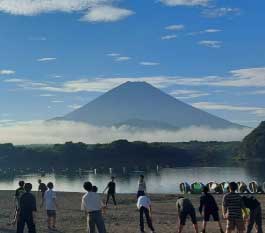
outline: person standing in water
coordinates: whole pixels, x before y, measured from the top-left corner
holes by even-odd
[[[104,194],[106,190],[108,190],[107,193],[107,199],[105,204],[106,206],[107,207],[110,197],[112,197],[113,202],[115,206],[117,205],[115,195],[116,191],[116,187],[115,178],[113,175],[111,178],[111,180],[108,184],[106,188],[105,188],[103,192]]]
[[[138,183],[138,186],[137,199],[141,196],[144,196],[146,192],[146,184],[144,179],[144,175],[140,175]]]

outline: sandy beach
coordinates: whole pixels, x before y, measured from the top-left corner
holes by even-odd
[[[117,195],[118,205],[117,210],[110,204],[104,217],[108,233],[138,233],[139,229],[138,222],[139,214],[136,208],[136,199],[135,195],[125,194]],[[81,193],[66,193],[58,192],[57,197],[59,208],[57,213],[58,217],[57,232],[66,233],[82,233],[86,232],[86,219],[84,215],[80,210],[80,201],[83,194]],[[176,209],[175,205],[176,199],[175,195],[150,195],[153,205],[153,222],[157,233],[171,233],[176,232]],[[7,225],[13,213],[12,211],[14,207],[13,198],[14,191],[0,191],[0,233],[11,233],[16,232],[15,227]],[[36,218],[37,228],[37,232],[41,233],[48,232],[46,225],[46,215],[44,209],[38,208],[37,219]],[[189,196],[196,208],[199,206],[199,195],[189,195]],[[214,233],[219,232],[214,222],[210,222],[209,227],[207,232]],[[257,195],[257,197],[262,203],[263,207],[265,203],[265,195]],[[189,220],[184,232],[193,232]],[[217,201],[220,207],[222,195],[215,195]],[[197,213],[200,229],[201,225],[202,219],[198,212]],[[36,193],[38,203],[38,207],[40,206],[40,199]],[[223,225],[225,228],[225,223],[223,220]],[[102,196],[104,200],[106,196]],[[149,232],[148,228],[145,232]]]

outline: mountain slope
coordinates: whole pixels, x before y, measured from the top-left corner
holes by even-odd
[[[145,128],[148,128],[176,128],[181,128],[193,126],[205,126],[213,128],[237,128],[242,127],[198,109],[178,100],[147,83],[143,82],[127,82],[111,90],[84,106],[60,118],[56,118],[56,120],[65,120],[81,122],[85,122],[93,125],[104,126],[110,126],[126,124],[134,126],[149,126]]]
[[[240,148],[239,157],[243,159],[251,159],[249,160],[258,159],[265,159],[265,122],[264,120],[261,124],[248,135],[245,137],[241,144]]]

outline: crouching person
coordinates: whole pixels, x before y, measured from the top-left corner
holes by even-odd
[[[194,229],[195,233],[198,233],[198,227],[197,222],[195,209],[191,202],[188,198],[184,198],[183,196],[179,196],[177,200],[176,205],[178,213],[179,223],[178,233],[181,233],[185,225],[187,217],[190,216]]]
[[[151,207],[151,203],[150,198],[148,198],[145,194],[141,194],[138,198],[137,205],[138,210],[139,208],[140,214],[140,227],[141,233],[144,233],[144,215],[145,215],[148,227],[150,228],[151,232],[152,233],[156,232],[155,231],[152,222],[152,217],[151,219],[152,214]]]
[[[17,229],[17,233],[23,233],[24,231],[25,226],[27,223],[28,231],[30,233],[36,233],[35,222],[35,212],[37,211],[36,206],[36,200],[35,196],[31,193],[32,188],[32,184],[31,183],[27,183],[24,185],[25,193],[21,196],[20,200],[18,212]]]
[[[87,216],[88,233],[96,233],[96,229],[95,229],[97,226],[98,233],[106,233],[106,230],[104,220],[102,216],[102,209],[103,207],[101,199],[98,193],[92,191],[93,187],[91,182],[85,182],[83,186],[87,193],[82,197],[81,210],[85,212]]]
[[[245,207],[249,209],[250,211],[249,215],[249,219],[247,229],[247,233],[251,233],[254,225],[255,223],[256,231],[258,233],[263,233],[262,226],[262,211],[260,202],[253,196],[243,196],[242,199]]]

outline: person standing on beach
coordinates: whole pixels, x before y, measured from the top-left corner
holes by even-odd
[[[144,175],[140,175],[138,183],[138,186],[137,199],[141,196],[144,196],[146,192],[146,184],[144,179]]]
[[[181,233],[185,225],[187,217],[190,216],[192,221],[195,233],[198,233],[198,227],[196,215],[195,209],[191,202],[188,198],[184,198],[183,196],[179,196],[177,200],[176,205],[178,213],[179,224],[178,233]]]
[[[38,187],[38,193],[41,192],[41,194],[42,200],[44,197],[44,195],[47,189],[47,187],[45,183],[42,183],[42,181],[40,178],[38,181],[39,186]]]
[[[56,198],[56,194],[53,190],[54,186],[52,182],[50,182],[47,184],[48,190],[45,191],[44,197],[42,201],[41,206],[42,207],[45,202],[45,207],[47,214],[48,229],[51,230],[56,230],[56,213],[57,205]]]
[[[242,199],[245,206],[247,208],[250,210],[249,217],[249,219],[246,233],[251,233],[252,230],[255,223],[256,231],[258,233],[263,233],[262,226],[262,211],[260,202],[253,196],[243,196]]]
[[[108,190],[107,192],[106,207],[107,207],[110,197],[112,197],[113,202],[115,206],[117,205],[115,195],[116,191],[116,187],[115,178],[113,175],[111,178],[111,180],[108,184],[106,188],[104,189],[103,194],[104,194],[106,190]]]
[[[12,224],[15,224],[17,220],[18,216],[17,216],[19,208],[20,200],[21,197],[25,192],[24,186],[25,182],[23,181],[19,181],[19,187],[16,189],[15,194],[15,211],[13,219]]]
[[[22,233],[24,232],[25,224],[27,224],[28,230],[29,233],[36,233],[35,220],[35,212],[37,211],[36,204],[36,200],[35,196],[31,193],[32,188],[32,184],[31,183],[27,183],[24,185],[25,193],[21,196],[20,200],[18,212],[17,229],[17,233]]]
[[[245,209],[245,206],[241,197],[238,193],[236,193],[237,188],[237,184],[235,182],[231,182],[230,184],[229,182],[229,193],[228,193],[224,195],[222,204],[223,214],[224,219],[227,220],[226,233],[230,233],[237,229],[238,233],[243,233],[245,229],[242,211],[244,212],[245,216],[247,216],[248,215]]]
[[[209,192],[209,188],[206,186],[204,186],[202,190],[203,193],[200,198],[200,204],[199,211],[202,216],[202,210],[204,210],[204,216],[203,214],[204,219],[203,222],[203,226],[202,233],[205,233],[206,231],[206,226],[210,219],[210,216],[212,216],[214,221],[217,222],[221,233],[224,233],[220,220],[219,213],[219,209],[217,204],[214,198]]]
[[[87,191],[85,195],[82,198],[81,206],[81,210],[85,212],[87,219],[88,233],[94,233],[96,232],[96,228],[97,226],[98,233],[106,233],[106,230],[104,220],[102,216],[102,210],[103,208],[101,199],[98,193],[92,191],[92,183],[90,182],[85,182],[83,186],[86,191]]]
[[[140,227],[141,233],[144,233],[144,215],[145,215],[148,226],[150,228],[151,232],[152,233],[156,232],[155,231],[152,222],[152,217],[151,219],[152,214],[151,205],[150,197],[149,199],[146,195],[142,195],[138,197],[137,206],[137,207],[140,212]]]

